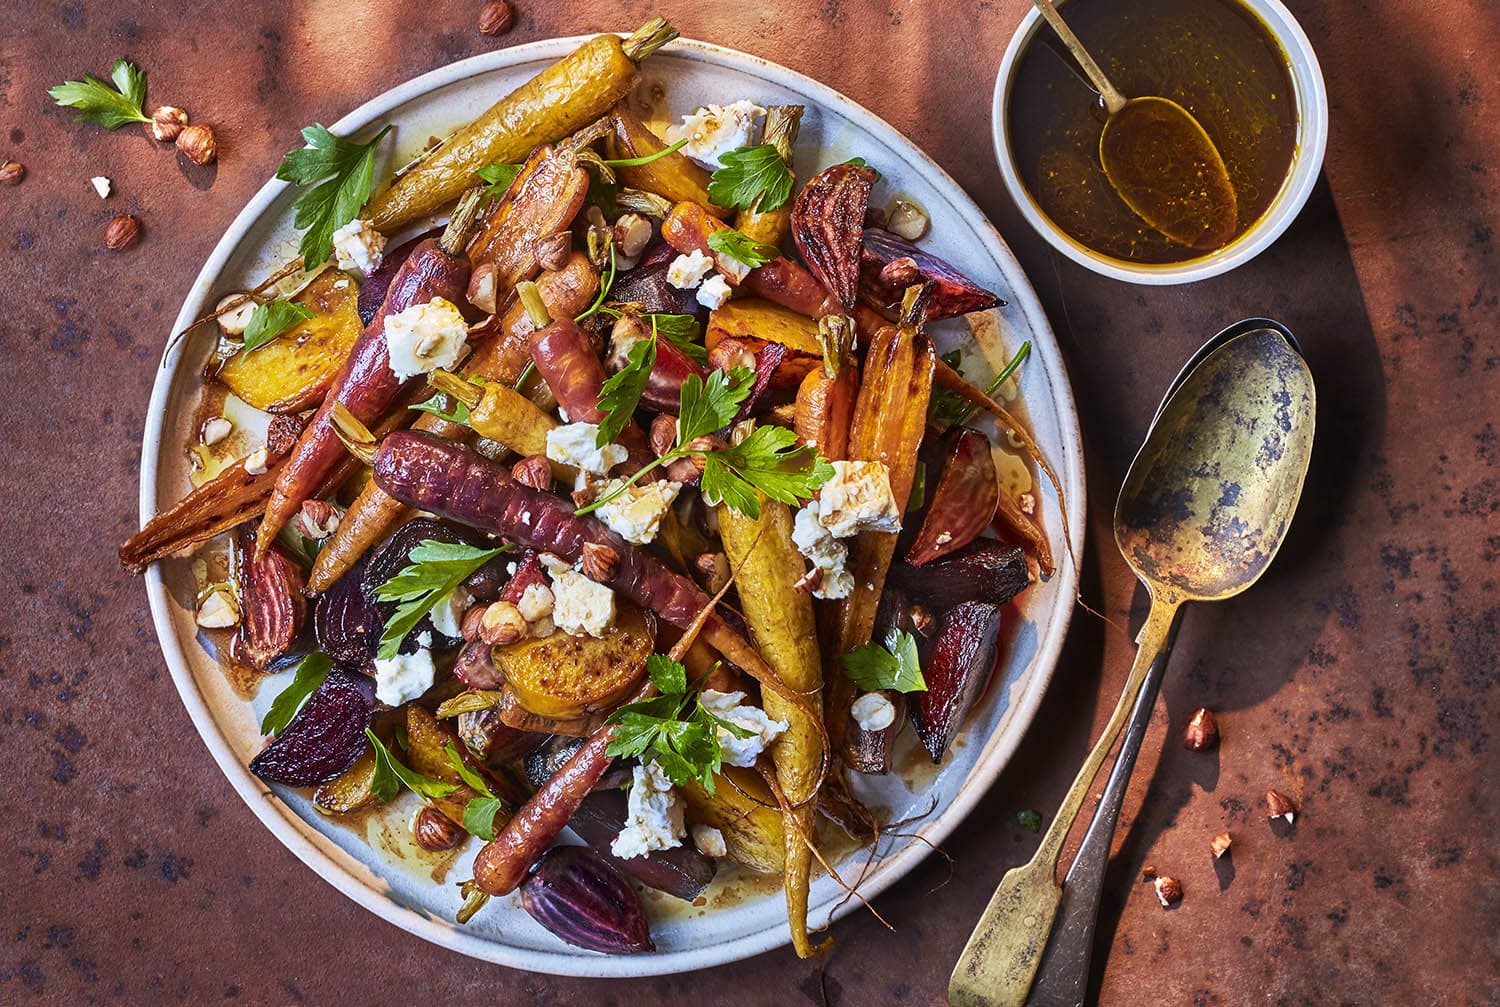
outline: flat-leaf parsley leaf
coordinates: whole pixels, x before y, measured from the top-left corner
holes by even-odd
[[[327,259],[332,249],[332,237],[334,232],[356,218],[370,194],[375,148],[392,126],[386,125],[369,141],[363,144],[336,136],[319,123],[301,130],[307,146],[287,152],[275,176],[307,188],[295,202],[294,226],[304,231],[299,247],[306,268],[310,269]]]

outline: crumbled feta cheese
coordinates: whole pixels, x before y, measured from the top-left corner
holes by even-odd
[[[431,609],[430,616],[433,627],[441,634],[449,638],[461,638],[461,626],[464,615],[473,600],[471,596],[461,585]]]
[[[901,528],[900,509],[894,499],[887,467],[878,461],[837,461],[833,463],[834,474],[821,488],[819,519],[835,538],[846,538],[862,531],[899,532]]]
[[[550,574],[554,575],[573,570],[573,566],[557,555],[549,552],[542,552],[538,558],[540,565]]]
[[[611,851],[616,857],[627,859],[643,856],[650,852],[679,846],[686,831],[684,824],[684,808],[672,787],[672,783],[655,762],[634,767],[627,803],[627,819],[624,827],[611,844]]]
[[[225,440],[232,431],[232,424],[226,419],[220,416],[213,416],[203,424],[201,435],[202,443],[206,446],[213,446]]]
[[[720,251],[715,254],[715,259],[718,270],[729,280],[736,284],[742,283],[754,267],[750,264],[741,260],[726,252]]]
[[[599,427],[595,424],[579,422],[564,425],[548,430],[546,437],[546,456],[549,460],[574,467],[583,472],[599,475],[607,475],[610,469],[624,461],[628,456],[627,448],[615,443],[608,443],[601,448],[596,446]]]
[[[690,833],[694,846],[702,853],[711,858],[718,859],[727,856],[727,848],[722,831],[706,824],[696,823],[690,826]]]
[[[553,635],[557,629],[556,625],[550,616],[544,616],[530,624],[530,635],[536,639],[544,639]]]
[[[797,512],[794,522],[792,539],[801,554],[810,561],[821,574],[812,593],[816,598],[835,599],[847,597],[853,590],[853,576],[846,570],[847,548],[845,544],[835,539],[819,519],[821,505],[815,500]]]
[[[104,176],[95,176],[90,179],[90,182],[100,199],[105,199],[110,195],[111,189],[111,182],[109,178]]]
[[[246,472],[251,475],[257,475],[265,473],[268,467],[269,456],[266,448],[262,447],[257,449],[246,456],[243,462],[243,466]]]
[[[552,589],[554,600],[552,618],[558,628],[571,635],[601,637],[615,622],[615,598],[612,590],[570,569],[554,571]]]
[[[721,167],[723,155],[742,147],[751,146],[757,131],[757,121],[766,115],[765,109],[748,100],[741,100],[729,105],[706,105],[683,117],[682,125],[668,126],[667,139],[672,143],[685,138],[689,141],[682,149],[683,153],[711,171]]]
[[[895,707],[886,696],[878,692],[870,692],[859,697],[851,706],[851,715],[862,730],[869,732],[884,730],[894,722],[896,714]]]
[[[719,308],[731,297],[732,290],[722,274],[717,273],[704,281],[698,289],[696,299],[698,303],[712,310]]]
[[[703,279],[714,267],[713,259],[696,248],[691,253],[678,255],[669,265],[666,276],[668,284],[680,289],[690,289],[699,285]]]
[[[389,659],[376,658],[374,662],[376,686],[375,692],[377,700],[389,706],[395,707],[420,697],[432,686],[435,678],[435,668],[430,650],[431,636],[425,633],[417,638],[419,646],[415,653],[401,654]]]
[[[553,611],[555,602],[553,593],[547,585],[540,583],[533,583],[526,586],[522,593],[521,598],[516,602],[517,608],[528,623],[536,623],[541,619],[550,617]]]
[[[231,593],[226,590],[215,590],[206,597],[200,607],[196,616],[197,625],[207,628],[225,628],[236,625],[241,620],[238,608]]]
[[[339,269],[358,273],[362,276],[367,276],[378,268],[382,260],[386,242],[385,237],[365,220],[356,218],[335,231],[332,236],[333,249]]]
[[[397,377],[404,380],[440,368],[449,368],[458,362],[467,344],[467,325],[458,307],[440,296],[427,303],[415,305],[385,318],[384,333],[388,349],[389,367]]]
[[[741,767],[752,767],[758,755],[778,736],[789,728],[785,721],[772,721],[762,708],[741,705],[745,697],[745,692],[722,693],[711,689],[704,689],[700,694],[700,701],[704,708],[717,717],[752,733],[749,737],[741,738],[735,736],[721,725],[718,729],[718,738],[723,754],[722,764]]]
[[[622,488],[620,495],[599,507],[595,515],[611,529],[631,543],[642,545],[651,543],[659,531],[661,519],[674,502],[684,484],[666,480],[624,486],[624,480],[614,479],[602,488],[602,494],[606,496]]]

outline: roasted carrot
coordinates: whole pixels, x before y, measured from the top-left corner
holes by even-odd
[[[725,216],[729,212],[710,205],[707,193],[709,173],[680,152],[672,152],[643,165],[623,165],[614,169],[620,184],[662,196],[672,202],[687,200],[703,205],[715,216]],[[611,115],[613,131],[606,141],[607,155],[612,159],[635,159],[659,154],[668,147],[629,108],[627,102],[621,102]]]
[[[309,577],[309,592],[318,593],[326,590],[375,544],[383,539],[400,519],[415,512],[387,495],[373,481],[365,486],[343,517],[337,530],[320,551]],[[463,374],[506,385],[514,385],[530,359],[528,337],[535,327],[523,306],[517,303],[496,319],[496,331],[483,340],[465,364]],[[556,315],[570,317],[584,310],[597,294],[600,276],[582,253],[575,253],[561,271],[542,273],[536,285],[547,308]],[[413,427],[452,438],[464,436],[467,430],[425,412]]]
[[[828,315],[820,319],[819,338],[823,351],[823,364],[804,378],[798,390],[794,416],[794,429],[802,440],[817,447],[820,453],[831,461],[846,459],[854,405],[859,386],[858,366],[850,353],[854,328],[852,320],[843,315]]]
[[[516,283],[535,276],[539,269],[535,248],[542,239],[569,228],[585,202],[590,176],[577,162],[576,150],[563,145],[556,147],[547,145],[533,152],[467,248],[474,274],[469,292],[482,280],[490,285],[490,295],[498,306],[506,303]]]
[[[476,182],[476,171],[493,162],[518,162],[542,144],[554,142],[601,118],[634,88],[639,79],[637,63],[678,36],[664,19],[654,18],[626,39],[609,33],[592,38],[487,109],[374,196],[364,212],[376,228],[387,234],[404,224],[436,211]]]
[[[470,270],[463,249],[476,224],[483,200],[483,189],[471,190],[460,203],[441,238],[423,242],[403,264],[387,293],[384,303],[356,342],[334,385],[282,469],[257,534],[256,555],[258,559],[305,500],[309,498],[326,473],[345,456],[329,417],[336,403],[367,425],[378,422],[412,380],[397,377],[390,367],[390,354],[384,332],[386,317],[440,297],[456,303],[464,301]]]

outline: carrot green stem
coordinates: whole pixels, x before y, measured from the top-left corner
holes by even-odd
[[[457,256],[464,250],[478,226],[480,214],[488,190],[485,186],[468,189],[460,198],[438,243],[440,248],[449,256]]]
[[[538,329],[544,328],[552,323],[552,319],[536,285],[530,281],[522,281],[515,286],[516,293],[532,324]]]
[[[611,167],[627,167],[644,166],[680,150],[688,143],[689,138],[684,138],[654,153],[631,158],[617,159],[603,159],[602,163]]]
[[[800,126],[800,120],[805,110],[803,105],[779,105],[768,108],[763,134],[763,142],[773,145],[784,162],[790,167],[792,160],[792,151]]]
[[[1029,356],[1032,346],[1031,340],[1026,340],[1021,346],[1016,353],[994,379],[986,389],[986,394],[992,397],[996,395],[1004,382],[1012,376],[1020,366]],[[967,411],[956,421],[955,426],[960,426],[969,422],[978,413],[978,405],[971,405]]]
[[[469,381],[453,373],[438,369],[428,374],[428,383],[441,392],[457,400],[470,408],[477,406],[482,399],[483,393],[481,389]]]
[[[648,21],[622,42],[622,48],[626,56],[637,63],[645,59],[657,50],[678,37],[679,33],[663,18],[657,17]]]

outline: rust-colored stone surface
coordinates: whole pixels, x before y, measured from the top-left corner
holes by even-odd
[[[1015,812],[1055,807],[1126,671],[1145,601],[1110,544],[1110,502],[1161,392],[1181,361],[1221,324],[1252,313],[1278,316],[1302,337],[1320,386],[1319,442],[1308,489],[1287,547],[1264,582],[1235,603],[1189,612],[1117,841],[1093,986],[1107,1004],[1492,1004],[1500,1002],[1495,727],[1500,631],[1495,559],[1500,550],[1500,261],[1496,257],[1500,22],[1486,0],[1288,0],[1317,46],[1329,84],[1333,125],[1324,181],[1289,234],[1237,274],[1187,288],[1134,288],[1093,276],[1050,253],[1005,197],[988,150],[992,74],[1024,0],[831,0],[818,4],[519,2],[515,31],[495,41],[475,31],[478,0],[421,3],[165,4],[117,2],[9,3],[0,8],[0,153],[27,165],[24,185],[0,189],[0,382],[3,424],[0,657],[0,822],[8,881],[0,906],[0,1001],[7,1003],[821,1003],[819,968],[782,951],[707,973],[636,982],[590,982],[512,973],[438,950],[362,912],[300,864],[252,818],[214,768],[162,666],[140,585],[117,568],[113,548],[136,524],[138,446],[156,361],[181,297],[218,236],[309,121],[330,122],[375,93],[447,61],[530,39],[626,26],[665,13],[687,34],[748,50],[820,77],[904,129],[971,191],[1010,241],[1042,295],[1073,372],[1088,446],[1091,514],[1083,593],[1113,624],[1080,613],[1050,694],[1014,763],[948,844],[953,870],[935,856],[878,902],[896,933],[861,915],[839,925],[823,979],[831,1004],[941,1003],[949,969],[996,880],[1035,847]],[[150,71],[154,99],[175,101],[219,129],[220,163],[198,170],[130,128],[113,135],[51,107],[44,88],[126,54]],[[1224,742],[1213,755],[1184,752],[1177,734],[1197,705],[1219,710]],[[142,243],[121,255],[102,249],[105,222],[121,209],[143,220]],[[1183,880],[1185,900],[1167,913],[1136,878],[1148,863]],[[1291,795],[1302,811],[1290,832],[1268,828],[1260,800],[1269,786]],[[86,182],[95,173],[115,179],[116,194],[102,204]],[[1233,852],[1216,866],[1208,840],[1227,829]]]

